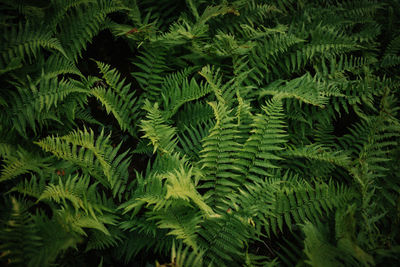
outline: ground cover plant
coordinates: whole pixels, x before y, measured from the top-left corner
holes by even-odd
[[[373,1],[287,0],[212,0],[120,0],[74,0],[28,1],[0,0],[0,15],[0,263],[5,266],[365,266],[395,266],[400,258],[400,170],[399,125],[400,5],[396,0]]]

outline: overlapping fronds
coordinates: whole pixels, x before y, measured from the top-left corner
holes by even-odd
[[[65,55],[65,52],[60,42],[57,38],[52,37],[52,34],[44,25],[38,29],[29,23],[23,24],[20,23],[19,25],[11,28],[2,30],[2,42],[0,62],[0,67],[1,69],[5,68],[8,63],[16,59],[24,60],[26,57],[26,60],[31,61],[39,55],[41,48],[52,49],[59,51]]]
[[[114,148],[111,143],[108,136],[105,136],[103,132],[95,138],[94,131],[85,129],[83,130],[75,131],[65,136],[60,137],[54,136],[50,136],[35,143],[45,151],[50,152],[59,158],[70,162],[80,167],[84,173],[88,173],[98,180],[103,185],[111,190],[115,196],[123,193],[128,177],[128,170],[129,160],[126,156],[128,151],[118,154],[121,144]]]
[[[20,135],[26,136],[26,128],[28,127],[34,131],[39,130],[50,121],[54,121],[62,125],[62,123],[56,114],[63,116],[67,119],[73,119],[73,110],[56,109],[59,105],[67,105],[70,100],[77,104],[83,101],[88,93],[88,90],[77,86],[69,80],[42,77],[37,84],[29,79],[27,83],[15,83],[14,85],[16,90],[10,93],[8,97],[10,112],[4,119],[10,120],[9,121]],[[69,96],[73,97],[67,101]]]
[[[389,0],[315,1],[273,0],[269,1],[253,0],[187,0],[183,1],[155,0],[54,0],[50,1],[2,0],[0,6],[0,194],[0,266],[92,266],[94,257],[99,266],[270,266],[352,266],[397,265],[400,253],[399,233],[400,166],[399,78],[400,48],[399,1]]]

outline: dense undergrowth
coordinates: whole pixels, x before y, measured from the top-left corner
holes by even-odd
[[[28,1],[0,0],[0,182],[1,188],[0,225],[0,264],[6,266],[349,266],[397,265],[400,258],[400,172],[399,125],[400,6],[398,1],[260,0],[215,1],[195,0],[143,0],[139,1],[77,0]]]

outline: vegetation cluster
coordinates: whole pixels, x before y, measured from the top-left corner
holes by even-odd
[[[400,126],[399,106],[400,68],[400,3],[396,0],[233,0],[36,0],[0,0],[0,265],[5,266],[217,266],[396,266],[400,259]]]

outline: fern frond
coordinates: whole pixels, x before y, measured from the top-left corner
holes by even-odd
[[[63,114],[64,113],[68,118],[68,113],[74,110],[62,109],[55,110],[58,105],[62,104],[69,96],[73,96],[73,100],[76,100],[78,103],[84,99],[88,93],[88,90],[77,86],[70,80],[59,79],[55,78],[49,79],[43,76],[39,81],[39,84],[35,84],[30,79],[27,84],[14,83],[17,90],[11,93],[10,98],[10,118],[14,123],[14,127],[22,136],[26,136],[26,129],[27,125],[36,132],[38,127],[50,119],[55,120],[62,124],[54,115],[55,112]]]
[[[331,151],[331,150],[321,146],[313,145],[314,146],[309,146],[298,148],[289,149],[285,151],[282,155],[293,157],[299,157],[306,158],[312,160],[316,160],[333,164],[347,168],[351,165],[351,160],[349,156],[343,151]]]
[[[374,259],[355,243],[355,223],[354,219],[355,205],[351,205],[346,209],[339,209],[336,214],[335,221],[336,222],[335,231],[337,244],[333,244],[328,241],[328,234],[326,230],[326,227],[316,226],[308,222],[302,227],[305,234],[305,252],[308,257],[307,263],[316,266],[323,262],[331,267],[341,263],[343,264],[355,266],[371,266],[375,265]]]
[[[392,148],[397,145],[397,142],[392,139],[399,135],[399,127],[397,126],[386,124],[382,118],[378,117],[371,117],[358,123],[350,130],[350,134],[346,135],[339,139],[341,146],[351,151],[354,155],[370,166],[371,170],[374,169],[377,174],[384,171],[384,167],[380,166],[380,163],[390,160],[385,156],[390,150]]]
[[[292,232],[293,225],[306,222],[310,220],[314,221],[331,211],[336,207],[342,207],[351,197],[351,192],[346,188],[342,186],[338,186],[331,182],[329,184],[321,183],[310,183],[303,181],[299,181],[298,177],[292,178],[288,180],[274,177],[262,181],[251,183],[247,183],[244,188],[239,190],[238,196],[232,196],[231,202],[233,207],[239,215],[248,221],[252,221],[257,230],[261,231],[264,227],[269,237],[271,233],[277,234],[285,231],[284,224]]]
[[[47,179],[42,176],[36,177],[38,176],[32,175],[31,176],[31,177],[22,181],[12,188],[9,192],[17,192],[22,194],[25,196],[30,196],[34,198],[39,199],[40,196],[46,187],[47,185]]]
[[[331,79],[338,78],[338,79],[342,78],[341,81],[343,83],[346,81],[342,79],[346,77],[345,72],[347,71],[354,72],[358,72],[362,67],[366,67],[376,62],[373,58],[363,57],[356,57],[352,55],[348,56],[346,55],[340,55],[340,57],[331,57],[323,60],[318,64],[314,65],[318,75],[320,75],[323,77],[327,77]]]
[[[83,75],[73,61],[63,56],[55,54],[54,54],[47,58],[41,65],[41,76],[38,77],[38,80],[42,78],[49,79],[49,80],[53,78],[58,77],[61,75],[74,74],[83,77]]]
[[[158,175],[148,175],[145,181],[141,176],[137,175],[138,184],[135,190],[127,201],[121,204],[118,209],[122,209],[124,214],[129,212],[133,216],[140,212],[141,209],[145,207],[150,207],[154,210],[159,210],[166,206],[168,206],[170,201],[166,200],[166,189]]]
[[[247,24],[243,24],[239,25],[241,26],[243,32],[242,33],[245,37],[251,40],[255,40],[262,39],[276,33],[280,33],[282,34],[286,32],[288,28],[287,26],[279,24],[274,28],[268,28],[262,25],[261,24],[259,28],[254,28],[251,26]]]
[[[152,153],[154,153],[158,150],[162,153],[169,154],[173,153],[177,143],[176,129],[166,124],[167,120],[159,108],[158,102],[153,105],[147,100],[144,103],[144,108],[147,112],[146,120],[142,120],[141,129],[145,134],[142,138],[148,138],[151,142],[154,148]]]
[[[80,7],[88,8],[96,2],[96,0],[72,0],[66,1],[58,0],[54,0],[49,8],[50,8],[49,16],[47,17],[48,21],[48,23],[51,27],[51,29],[55,29],[54,28],[57,24],[61,23],[64,18],[67,17],[69,12]]]
[[[193,162],[195,162],[200,159],[199,154],[202,148],[202,140],[208,135],[210,130],[213,126],[213,123],[209,122],[207,123],[200,123],[196,125],[189,127],[191,128],[185,127],[178,135],[178,143],[182,149],[184,154],[191,158]]]
[[[208,215],[212,215],[214,213],[212,209],[206,204],[202,197],[198,192],[195,187],[196,186],[195,182],[192,177],[193,173],[193,169],[189,167],[188,171],[184,166],[180,166],[182,167],[178,170],[164,174],[160,177],[165,177],[166,181],[167,193],[165,197],[167,199],[171,198],[176,199],[181,199],[186,201],[190,200],[200,208],[204,212]]]
[[[201,225],[199,232],[198,244],[205,252],[206,259],[205,263],[211,262],[216,265],[226,266],[227,263],[230,266],[240,266],[244,258],[244,246],[245,240],[250,237],[250,232],[248,227],[245,227],[240,219],[232,213],[224,213],[221,217],[213,218],[204,221]]]
[[[105,221],[103,220],[103,216],[100,215],[95,218],[93,218],[89,215],[82,213],[78,213],[74,212],[68,208],[61,207],[60,209],[54,211],[57,218],[61,219],[63,223],[69,226],[72,231],[78,234],[83,236],[87,236],[86,232],[85,232],[84,228],[94,229],[99,231],[109,236],[111,234],[108,230],[105,225]]]
[[[214,93],[217,98],[217,100],[231,107],[236,94],[245,95],[249,94],[249,89],[254,89],[242,85],[243,81],[247,78],[249,74],[253,70],[242,71],[238,71],[248,64],[245,61],[244,63],[236,67],[236,71],[235,76],[225,83],[223,83],[223,77],[221,74],[221,69],[213,67],[208,65],[202,68],[199,74],[204,77]],[[250,95],[246,99],[250,99],[254,96]],[[240,61],[236,62],[239,63]]]
[[[0,246],[3,251],[8,251],[0,256],[0,262],[4,261],[7,264],[15,265],[38,266],[49,266],[54,262],[59,254],[71,247],[75,247],[81,240],[75,233],[69,231],[69,225],[62,225],[63,220],[55,214],[53,218],[50,220],[40,212],[35,215],[30,214],[27,209],[31,207],[11,197],[12,211],[9,218],[2,222],[0,238],[2,242]]]
[[[206,65],[208,66],[203,67],[199,74],[206,79],[206,80],[211,87],[218,101],[220,101],[225,104],[227,99],[223,98],[223,94],[222,75],[220,75],[220,69],[212,66]]]
[[[188,246],[196,251],[199,249],[197,243],[197,231],[200,229],[199,224],[202,220],[202,219],[198,211],[192,210],[187,206],[183,205],[181,206],[178,204],[173,207],[155,212],[149,218],[149,220],[155,220],[157,225],[161,229],[168,229],[168,235],[172,235],[179,239]]]
[[[139,252],[149,253],[150,251],[157,253],[164,254],[164,255],[170,251],[174,238],[173,236],[168,236],[166,235],[168,231],[164,229],[158,229],[157,226],[149,221],[142,221],[138,222],[137,220],[132,222],[136,229],[129,232],[125,232],[125,239],[121,245],[117,247],[116,251],[115,251],[118,258],[123,258],[125,263],[131,262],[131,260],[135,258]],[[143,229],[149,229],[149,228],[155,232],[148,232]]]
[[[290,48],[295,45],[303,43],[305,41],[303,39],[299,38],[292,34],[275,34],[266,40],[265,40],[253,50],[249,57],[250,68],[251,66],[255,70],[250,74],[250,78],[257,83],[257,85],[268,83],[272,81],[273,76],[277,74],[277,67],[271,65],[272,62],[280,61],[278,59],[282,54],[287,53]]]
[[[225,204],[221,203],[226,196],[226,194],[233,191],[235,187],[238,187],[244,179],[240,174],[232,170],[232,164],[234,160],[232,156],[239,152],[240,146],[235,140],[238,132],[234,123],[234,116],[231,114],[233,110],[228,110],[226,104],[211,102],[210,104],[214,110],[216,121],[215,126],[211,129],[209,134],[203,141],[203,148],[200,152],[201,159],[200,163],[205,175],[202,179],[205,183],[200,186],[209,190],[205,197],[208,198],[212,201],[211,207],[223,210],[226,210]]]
[[[0,75],[2,75],[8,72],[10,72],[14,70],[16,70],[22,67],[23,66],[20,58],[13,58],[12,60],[5,65],[4,66],[0,66]],[[4,106],[4,100],[0,100],[0,104],[1,102]]]
[[[252,125],[254,117],[252,113],[252,108],[250,104],[250,101],[241,97],[241,96],[238,90],[236,94],[237,96],[237,100],[238,102],[236,110],[236,116],[238,133],[237,140],[239,143],[243,145],[247,140],[252,129]]]
[[[96,230],[89,230],[88,236],[88,240],[85,251],[96,250],[104,250],[108,248],[117,247],[122,241],[124,237],[123,232],[119,229],[117,227],[113,226],[108,228],[110,235],[106,235],[106,234],[100,231]]]
[[[207,23],[209,23],[213,18],[225,15],[225,14],[230,13],[238,15],[238,11],[232,6],[228,6],[227,4],[223,3],[223,4],[212,6],[207,6],[199,17],[194,23],[188,20],[183,18],[178,22],[173,23],[169,28],[169,32],[160,36],[154,40],[162,43],[168,45],[173,46],[185,44],[192,41],[196,42],[198,40],[206,37],[209,28]]]
[[[277,98],[273,98],[268,102],[266,102],[267,106],[261,107],[265,114],[256,114],[253,118],[251,134],[244,144],[242,151],[239,155],[238,167],[246,178],[250,180],[257,180],[261,177],[270,176],[269,169],[278,167],[273,162],[281,158],[275,153],[283,149],[282,144],[286,142],[286,135],[284,129],[282,109],[282,101]]]
[[[399,65],[400,63],[400,56],[398,55],[400,51],[400,35],[395,37],[390,41],[390,42],[385,51],[382,61],[381,66],[385,68],[393,67]]]
[[[324,236],[312,223],[308,222],[303,226],[303,230],[306,236],[305,241],[304,240],[305,246],[304,251],[308,258],[306,262],[312,266],[336,266],[341,264],[340,257],[340,251],[329,243]]]
[[[2,31],[2,44],[0,47],[0,68],[4,69],[8,62],[10,62],[15,58],[19,58],[23,59],[27,56],[29,62],[36,58],[40,52],[40,48],[52,49],[56,50],[65,55],[64,50],[58,39],[52,37],[51,33],[46,26],[43,26],[38,29],[33,29],[34,26],[29,23],[27,23],[24,25],[20,23],[17,27],[13,27],[8,30]]]
[[[338,4],[338,6],[343,13],[344,16],[347,17],[351,18],[356,17],[365,17],[369,18],[382,7],[382,3],[380,3],[376,1],[363,0],[359,0],[357,1],[351,2],[347,2]]]
[[[357,245],[355,235],[356,231],[355,227],[356,227],[355,215],[356,207],[354,204],[344,209],[340,209],[336,212],[335,219],[335,231],[337,242],[337,246],[344,254],[348,254],[356,259],[365,266],[375,265],[373,257]]]
[[[297,78],[283,84],[282,81],[277,80],[271,83],[268,87],[260,91],[259,97],[262,97],[266,95],[273,95],[280,98],[293,98],[297,99],[302,102],[324,108],[328,101],[328,98],[324,94],[324,87],[323,83],[317,81],[308,74],[306,74],[301,77]]]
[[[4,252],[0,257],[0,259],[3,263],[19,265],[28,264],[32,267],[32,259],[35,258],[37,252],[42,244],[42,240],[39,234],[39,230],[30,213],[26,212],[28,207],[23,203],[12,197],[11,202],[12,207],[9,217],[5,220],[1,222],[0,238],[1,242],[0,249]]]
[[[77,109],[74,115],[76,120],[80,120],[88,123],[98,125],[101,127],[105,127],[104,124],[103,124],[94,118],[88,109],[84,109],[78,108],[80,109]]]
[[[102,183],[107,188],[111,189],[114,196],[118,194],[120,197],[128,177],[128,171],[129,159],[126,158],[127,151],[121,154],[117,155],[120,146],[113,148],[109,139],[103,132],[95,139],[93,130],[87,131],[85,128],[84,131],[75,131],[66,136],[60,137],[50,136],[35,143],[44,150],[52,153],[59,158],[66,160],[82,168],[83,171],[92,175]]]
[[[381,66],[385,68],[394,67],[400,65],[400,56],[390,55],[389,56],[385,56],[383,60],[382,61]]]
[[[244,42],[236,40],[234,36],[230,34],[227,34],[222,32],[218,32],[218,34],[214,36],[215,40],[215,44],[211,47],[210,48],[213,53],[214,54],[219,57],[232,57],[244,55],[249,53],[256,45],[252,42],[250,41]]]
[[[267,19],[273,19],[275,15],[283,12],[273,3],[261,3],[256,0],[251,0],[249,1],[236,1],[232,3],[233,11],[232,15],[228,15],[221,17],[216,18],[216,20],[210,22],[211,26],[211,29],[220,29],[225,32],[233,33],[238,36],[240,36],[243,34],[241,26],[246,25],[263,25]]]
[[[37,201],[52,201],[58,204],[61,204],[68,208],[70,202],[76,211],[80,210],[79,209],[83,210],[86,214],[90,214],[94,218],[96,218],[96,213],[102,214],[103,210],[107,210],[107,207],[104,207],[97,198],[96,191],[96,184],[89,185],[90,180],[89,176],[81,177],[77,175],[73,177],[71,176],[66,177],[65,182],[63,182],[60,177],[58,183],[49,183],[43,191],[39,197]]]
[[[210,105],[201,101],[195,101],[193,102],[184,104],[181,110],[177,113],[175,117],[178,130],[181,131],[187,128],[196,127],[195,125],[205,124],[209,124],[211,119],[213,118],[213,111]]]
[[[331,181],[329,184],[321,183],[315,183],[313,186],[307,183],[294,185],[289,187],[283,186],[283,188],[276,192],[276,197],[274,213],[276,217],[272,217],[270,220],[271,227],[275,234],[277,229],[283,232],[283,221],[291,230],[293,222],[300,223],[307,221],[307,220],[314,221],[318,220],[325,213],[327,213],[335,207],[341,207],[350,199],[351,195],[348,189],[343,186],[336,186]]]
[[[76,62],[81,57],[83,49],[86,49],[87,43],[91,41],[94,36],[102,29],[106,20],[106,16],[110,13],[127,9],[117,1],[95,0],[97,1],[90,2],[86,5],[81,6],[77,5],[66,15],[63,18],[58,24],[60,28],[59,38],[61,43],[65,50],[68,57]]]
[[[120,75],[116,69],[110,69],[109,65],[96,61],[96,63],[105,81],[109,86],[109,88],[105,88],[101,86],[97,86],[91,90],[91,94],[93,95],[105,106],[107,113],[112,113],[118,122],[122,130],[127,130],[132,136],[136,136],[135,126],[137,118],[137,112],[138,106],[135,96],[135,91],[131,89],[131,84],[125,84],[125,79],[120,79]]]
[[[203,83],[198,84],[193,77],[190,81],[187,77],[189,73],[190,69],[185,69],[178,73],[171,74],[166,77],[162,86],[161,96],[163,100],[163,104],[165,116],[166,119],[168,119],[174,115],[183,104],[190,101],[196,100],[202,97],[211,92],[211,88]]]
[[[164,81],[163,74],[169,70],[166,63],[166,52],[162,49],[152,49],[146,48],[139,54],[142,54],[136,57],[139,59],[139,62],[133,62],[133,64],[140,68],[141,72],[133,72],[132,76],[136,79],[140,86],[145,92],[144,97],[151,102],[155,102],[158,101],[161,95],[161,85]]]
[[[21,148],[18,148],[17,151],[14,151],[4,157],[3,166],[0,173],[0,183],[14,178],[19,176],[23,174],[30,173],[35,172],[33,173],[43,174],[46,169],[49,169],[50,163],[50,159],[47,157],[43,158],[38,155],[34,155],[25,150]]]
[[[0,142],[0,156],[3,158],[13,154],[13,153],[15,150],[15,146],[12,144],[7,142],[7,138],[4,138],[2,142]],[[0,129],[2,130],[1,127]]]
[[[173,264],[180,267],[187,266],[196,266],[200,267],[204,266],[203,263],[204,252],[193,251],[189,248],[191,247],[183,246],[180,242],[177,248],[174,241],[171,250],[171,263],[169,264]],[[161,266],[156,264],[157,267],[161,267],[162,265]]]

